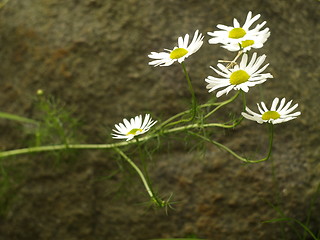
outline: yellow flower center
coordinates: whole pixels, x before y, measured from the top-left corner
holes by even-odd
[[[241,38],[246,35],[246,31],[244,29],[240,28],[234,28],[229,32],[229,36],[228,37],[230,38],[237,39]]]
[[[233,72],[230,77],[230,83],[233,85],[238,85],[247,81],[250,77],[250,76],[246,71],[242,70],[236,70],[238,71]]]
[[[250,46],[254,44],[254,40],[244,40],[246,41],[242,41],[240,45],[241,45],[241,48],[244,48]]]
[[[141,132],[144,130],[137,128],[135,128],[131,130],[126,134],[127,136],[133,134],[131,135],[136,135],[136,134]]]
[[[280,116],[280,114],[278,112],[274,111],[269,111],[265,112],[262,116],[263,121],[264,120],[268,120],[272,119],[275,120],[279,118]]]
[[[174,49],[170,54],[170,58],[173,59],[178,59],[182,57],[188,53],[188,51],[186,49],[182,48],[176,48],[178,49]]]

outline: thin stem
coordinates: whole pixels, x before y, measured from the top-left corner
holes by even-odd
[[[192,116],[192,120],[194,119],[196,112],[197,105],[196,100],[195,93],[192,85],[191,80],[185,66],[184,62],[182,62],[181,65],[183,69],[183,71],[187,80],[190,93],[191,93],[192,99],[192,109],[193,113]]]
[[[32,119],[27,118],[16,115],[3,112],[0,112],[0,118],[1,118],[17,121],[25,123],[29,123],[37,125],[39,124],[38,122]]]
[[[120,154],[135,170],[138,174],[142,181],[151,199],[155,200],[157,199],[154,195],[152,190],[144,176],[142,172],[136,164],[122,151],[118,148],[114,148],[114,150]]]
[[[17,155],[32,153],[39,152],[56,151],[68,149],[109,149],[121,147],[126,146],[137,143],[136,141],[124,141],[119,143],[109,144],[72,144],[64,145],[66,144],[56,145],[44,146],[34,147],[19,149],[11,150],[0,152],[0,158],[2,158]],[[210,123],[208,124],[192,124],[185,126],[178,127],[162,131],[161,133],[164,134],[173,133],[185,130],[196,128],[214,127],[229,128],[233,128],[236,124],[230,125],[215,123]],[[159,136],[158,133],[154,133],[138,139],[141,143],[155,137]]]
[[[243,52],[243,50],[240,50],[237,54],[236,56],[232,61],[220,60],[217,62],[226,62],[230,63],[225,67],[228,69],[237,64],[236,61],[242,54]]]
[[[243,102],[243,111],[247,110],[246,109],[246,96],[245,92],[241,90]]]
[[[192,106],[191,110],[192,116],[189,118],[185,119],[181,119],[177,121],[170,123],[169,122],[178,117],[190,112],[190,110],[185,111],[177,114],[166,121],[162,124],[160,125],[163,126],[167,124],[167,127],[185,122],[189,122],[193,120],[195,117],[197,110],[197,104],[194,90],[192,85],[191,80],[185,66],[184,62],[182,62],[181,65],[185,76],[187,80],[189,91],[191,95],[192,101]]]
[[[186,111],[181,112],[171,117],[165,121],[163,122],[158,126],[157,125],[157,129],[161,129],[164,125],[165,126],[172,121],[177,118],[186,114],[190,112],[190,110],[186,110]],[[208,107],[217,106],[218,106],[224,103],[225,102],[217,102],[213,103],[207,103],[199,105],[198,106],[199,109]],[[180,123],[180,121],[176,121],[174,124],[172,123],[168,126],[174,125]],[[232,98],[235,97],[234,95]],[[236,95],[238,94],[237,92]]]
[[[220,105],[219,105],[214,109],[208,113],[208,114],[204,116],[204,119],[208,118],[211,115],[223,106],[229,103],[230,103],[236,99],[240,93],[240,91],[238,91],[233,97],[225,101],[220,103]]]
[[[274,129],[274,125],[271,123],[269,123],[269,147],[268,154],[265,160],[268,160],[270,158],[272,150],[273,143]]]
[[[190,111],[191,110],[187,110],[182,112],[181,112],[171,117],[162,123],[158,126],[157,125],[157,129],[161,129],[161,128],[169,123],[175,119],[179,117],[184,115],[185,114],[189,113]]]
[[[269,147],[267,156],[264,158],[256,160],[249,160],[240,156],[236,153],[226,146],[220,143],[205,137],[196,133],[192,132],[189,132],[192,134],[209,142],[212,143],[228,152],[235,157],[240,160],[247,163],[256,163],[265,161],[269,159],[271,155],[273,142],[273,124],[269,124]]]

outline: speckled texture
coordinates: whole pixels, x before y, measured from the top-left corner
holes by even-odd
[[[186,108],[190,101],[186,82],[178,64],[169,67],[155,68],[148,66],[148,54],[152,51],[160,51],[164,48],[172,48],[179,36],[199,30],[203,33],[215,30],[218,23],[230,25],[234,16],[242,22],[248,11],[252,10],[254,14],[260,13],[271,30],[271,36],[260,53],[266,53],[273,79],[250,91],[248,95],[248,105],[253,107],[256,101],[269,101],[276,97],[285,97],[299,103],[299,110],[303,113],[298,119],[276,127],[273,157],[275,171],[273,176],[271,161],[255,165],[245,165],[214,146],[206,145],[204,152],[189,151],[190,147],[175,143],[177,139],[164,138],[162,149],[154,155],[150,168],[150,177],[159,193],[167,197],[173,192],[174,198],[178,203],[168,216],[162,211],[153,211],[140,204],[148,199],[140,181],[134,172],[113,172],[119,169],[115,156],[103,151],[82,151],[74,154],[60,156],[60,164],[55,165],[55,156],[42,154],[14,157],[3,161],[8,172],[16,176],[10,192],[14,197],[6,216],[0,219],[0,240],[46,239],[139,240],[154,238],[195,236],[212,240],[227,239],[257,239],[261,240],[298,239],[293,229],[280,223],[267,224],[262,222],[279,216],[269,203],[280,206],[286,215],[305,222],[310,204],[320,180],[320,167],[319,80],[320,2],[315,0],[272,0],[262,1],[210,0],[206,1],[186,0],[139,1],[135,0],[68,0],[11,0],[0,11],[0,60],[0,110],[28,117],[36,116],[33,99],[36,91],[40,88],[66,103],[66,109],[72,109],[83,125],[78,129],[88,143],[103,143],[112,141],[109,135],[112,127],[124,118],[148,111],[160,121]],[[233,131],[219,132],[213,137],[236,151],[252,156],[264,154],[267,137],[264,127],[249,121],[245,121]],[[205,102],[210,96],[205,88],[204,78],[213,72],[208,66],[215,65],[218,59],[230,59],[234,56],[217,45],[209,45],[207,35],[203,47],[186,61],[199,102]],[[25,146],[25,139],[18,124],[0,120],[0,150]],[[319,230],[319,199],[317,199],[310,222],[313,231]],[[301,234],[301,227],[294,225]],[[169,150],[166,142],[171,141]],[[131,169],[124,165],[126,171]]]

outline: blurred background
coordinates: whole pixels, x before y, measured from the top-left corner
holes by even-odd
[[[274,150],[270,161],[252,165],[246,165],[209,143],[199,150],[185,143],[184,135],[164,138],[161,147],[148,162],[150,177],[156,190],[165,198],[174,192],[175,208],[167,216],[164,210],[155,210],[144,205],[148,197],[137,175],[111,151],[89,150],[69,153],[33,154],[2,159],[0,163],[5,170],[7,184],[1,191],[0,240],[33,239],[139,240],[157,238],[174,238],[193,237],[209,239],[259,239],[263,240],[282,239],[311,239],[298,224],[290,223],[261,223],[264,221],[285,216],[307,223],[309,228],[316,233],[320,230],[320,201],[319,197],[320,169],[319,78],[320,2],[316,0],[204,0],[200,1],[192,0],[67,0],[9,0],[0,10],[0,111],[37,119],[39,109],[36,105],[36,91],[41,88],[45,95],[59,100],[61,108],[78,120],[76,126],[78,137],[73,141],[81,143],[98,143],[115,142],[110,135],[114,124],[139,114],[149,113],[160,122],[190,106],[190,95],[180,65],[176,64],[169,67],[148,67],[150,52],[173,48],[177,43],[177,38],[198,29],[205,35],[204,44],[198,52],[187,59],[186,63],[199,103],[205,103],[214,95],[207,92],[204,79],[213,73],[209,66],[215,66],[220,58],[230,60],[236,55],[216,45],[209,45],[207,32],[217,31],[216,24],[231,25],[234,17],[243,25],[248,11],[262,15],[257,22],[267,21],[271,34],[264,48],[256,50],[260,54],[267,54],[268,70],[275,77],[260,86],[251,89],[247,95],[247,105],[255,110],[255,103],[261,101],[270,102],[276,97],[291,99],[298,103],[302,115],[295,120],[275,127]],[[268,138],[266,127],[250,121],[243,121],[235,130],[219,131],[211,137],[245,156],[263,156],[267,149]],[[12,121],[0,119],[0,151],[24,147],[30,143],[30,127]],[[236,103],[219,112],[218,118],[232,111],[239,115],[240,98]]]

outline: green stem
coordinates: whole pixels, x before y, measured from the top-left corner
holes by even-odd
[[[245,113],[246,109],[246,96],[245,92],[241,90],[243,102],[243,110]]]
[[[181,112],[171,117],[165,121],[160,124],[156,129],[160,129],[164,126],[166,126],[169,122],[170,124],[169,126],[174,125],[178,123],[180,123],[180,121],[176,121],[174,124],[170,122],[177,118],[186,114],[190,112],[190,110],[186,110],[186,111]],[[221,104],[225,102],[217,102],[215,103],[206,103],[198,106],[199,109],[209,107],[215,106],[219,106]],[[234,95],[232,98],[235,97]],[[236,95],[238,94],[237,92]]]
[[[269,159],[271,155],[273,142],[273,124],[270,123],[269,126],[269,147],[267,156],[264,158],[256,160],[249,160],[240,156],[236,153],[226,146],[220,143],[205,137],[196,133],[192,132],[189,132],[192,134],[209,142],[212,143],[228,152],[235,157],[240,160],[247,163],[257,163],[265,161]]]
[[[177,121],[170,123],[166,127],[170,126],[186,122],[190,122],[191,121],[195,118],[197,110],[197,103],[194,90],[192,85],[191,80],[185,66],[184,62],[182,62],[181,65],[185,76],[187,80],[189,91],[191,95],[192,100],[191,117],[186,119],[181,119]],[[188,111],[182,112],[172,117],[165,122],[165,124],[161,124],[164,125],[168,123],[166,122],[168,122],[180,116],[182,116],[186,113],[189,113],[190,111],[189,109]]]
[[[208,113],[208,114],[204,116],[204,119],[208,118],[211,115],[223,106],[229,103],[230,103],[236,99],[240,93],[240,91],[238,91],[233,97],[223,102],[214,109]]]
[[[196,110],[197,106],[195,94],[191,81],[191,80],[185,66],[184,62],[182,62],[181,65],[183,69],[183,71],[187,80],[190,93],[191,93],[192,99],[192,119],[190,120],[193,120],[196,114]]]
[[[136,141],[124,141],[119,143],[109,144],[70,144],[66,145],[64,144],[58,145],[44,146],[34,147],[19,149],[11,150],[0,152],[0,158],[2,158],[17,155],[40,152],[55,151],[69,149],[108,149],[121,147],[126,146],[133,144],[136,144]],[[228,128],[232,128],[236,125],[230,125],[215,123],[211,123],[207,124],[192,124],[185,126],[178,127],[162,131],[163,134],[172,133],[195,128],[215,127]],[[139,138],[139,141],[142,142],[158,136],[159,134],[155,133]]]
[[[122,151],[118,148],[117,147],[113,149],[120,154],[135,170],[138,174],[144,185],[146,189],[148,194],[149,194],[150,198],[156,201],[158,201],[156,197],[154,195],[152,190],[144,176],[142,172],[136,164]]]
[[[29,123],[37,125],[39,124],[38,122],[32,119],[27,118],[16,115],[3,112],[0,112],[0,118],[1,118],[17,121],[25,123]]]
[[[161,129],[161,128],[169,123],[175,119],[179,117],[184,115],[185,114],[189,113],[190,111],[191,110],[188,110],[181,112],[171,117],[165,121],[163,122],[158,126],[157,125],[157,129]]]
[[[136,171],[141,179],[147,191],[147,192],[151,198],[154,198],[153,192],[151,190],[148,183],[140,169],[125,153],[118,148],[114,148],[114,150],[122,156]]]

